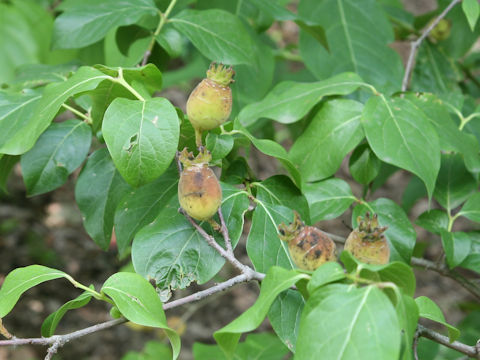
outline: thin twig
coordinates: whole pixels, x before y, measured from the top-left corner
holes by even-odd
[[[413,350],[414,360],[419,360],[418,355],[417,349],[418,347],[418,343],[420,335],[419,331],[417,330],[415,333],[415,334],[412,347]]]
[[[232,245],[227,226],[226,225],[222,212],[221,207],[219,207],[218,211],[218,215],[220,220],[221,226],[221,231],[222,235],[224,238],[227,250],[227,252],[231,254],[233,257],[233,250]]]
[[[413,69],[413,65],[417,51],[423,41],[435,27],[448,13],[454,6],[463,0],[453,0],[442,12],[425,30],[417,40],[411,42],[411,47],[409,56],[407,62],[405,72],[402,83],[402,89],[401,87],[402,92],[406,91],[408,87],[409,82],[411,73]]]
[[[457,341],[451,342],[448,337],[434,331],[419,324],[417,330],[420,336],[427,338],[452,349],[460,352],[468,356],[473,358],[480,359],[480,353],[476,346],[470,346]]]
[[[448,277],[454,280],[467,290],[476,298],[480,301],[480,286],[473,281],[466,278],[454,270],[449,269],[445,266],[440,265],[434,262],[421,258],[411,257],[411,265],[422,268],[428,270],[434,271],[446,277]]]
[[[155,44],[156,38],[160,33],[163,27],[167,21],[171,11],[172,11],[177,1],[178,0],[171,0],[170,4],[169,5],[164,13],[159,12],[160,20],[160,21],[154,33],[153,34],[148,47],[144,54],[141,64],[141,66],[143,66],[147,64],[148,60],[151,55],[153,48]]]
[[[223,257],[242,273],[246,274],[250,274],[255,271],[238,261],[233,254],[227,251],[220,246],[211,235],[210,235],[202,228],[196,223],[194,219],[189,216],[184,210],[180,208],[179,210],[187,219],[198,232],[206,241],[209,245],[213,248]]]
[[[45,360],[51,360],[54,354],[56,354],[58,350],[58,348],[62,346],[63,344],[62,345],[61,341],[56,341],[48,348],[47,353],[44,359]]]

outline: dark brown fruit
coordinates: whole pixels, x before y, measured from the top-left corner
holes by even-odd
[[[294,222],[289,225],[279,224],[279,232],[281,240],[288,242],[288,246],[291,257],[295,264],[300,268],[306,270],[313,271],[326,262],[332,261],[336,261],[336,247],[334,242],[324,233],[317,228],[312,226],[306,226],[300,219],[299,214],[295,212]]]
[[[346,241],[344,249],[350,252],[356,258],[362,262],[366,263],[379,265],[388,263],[390,255],[390,248],[387,240],[383,234],[388,227],[379,227],[378,218],[375,213],[371,218],[369,213],[366,213],[365,219],[358,218],[358,227],[352,231]]]

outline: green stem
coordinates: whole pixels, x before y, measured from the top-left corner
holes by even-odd
[[[450,212],[448,212],[448,216],[449,220],[447,230],[449,232],[451,232],[454,222],[460,215],[460,213],[457,214],[452,217],[450,214]]]
[[[64,104],[62,104],[63,107],[71,112],[75,114],[81,118],[84,119],[87,124],[92,124],[92,118],[84,114],[72,107],[68,105]]]
[[[156,38],[160,33],[163,27],[167,21],[169,16],[175,5],[177,1],[178,0],[171,0],[171,1],[166,10],[165,13],[163,13],[159,12],[160,17],[160,21],[155,31],[147,49],[144,55],[141,66],[147,65],[146,64],[155,44]]]
[[[84,290],[92,294],[92,296],[96,298],[96,299],[103,300],[104,296],[96,291],[78,282],[72,277],[68,275],[66,276],[67,280],[71,282],[76,288],[79,288]]]
[[[459,127],[459,130],[463,130],[464,127],[468,122],[474,118],[479,117],[480,117],[480,113],[472,113],[472,114],[465,118],[463,118],[461,119],[461,123]]]
[[[124,79],[123,74],[123,69],[120,67],[119,66],[118,73],[118,77],[116,78],[110,78],[111,81],[118,83],[123,86],[128,90],[136,97],[140,100],[143,101],[145,101],[145,99]]]

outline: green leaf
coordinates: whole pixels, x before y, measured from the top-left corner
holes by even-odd
[[[8,314],[15,305],[22,294],[31,288],[46,281],[64,277],[69,279],[69,275],[61,271],[43,266],[39,265],[32,265],[26,267],[18,268],[12,271],[6,276],[2,286],[0,289],[0,318],[2,318]]]
[[[77,181],[75,189],[75,198],[78,206],[82,214],[85,228],[87,232],[98,245],[104,250],[108,249],[112,234],[113,224],[115,209],[121,198],[131,190],[130,186],[124,181],[116,169],[112,161],[106,148],[102,148],[93,153],[88,159]]]
[[[132,261],[136,271],[145,277],[155,279],[158,287],[168,296],[170,289],[185,288],[194,280],[201,284],[207,282],[219,271],[225,261],[205,240],[182,214],[178,213],[178,198],[174,195],[164,207],[153,222],[146,226],[136,234],[132,247]],[[222,211],[225,218],[233,246],[237,244],[243,229],[243,216],[248,207],[249,203],[246,192],[240,190],[230,185],[222,184],[222,192],[223,196]],[[211,226],[201,222],[208,233],[213,233]],[[223,245],[222,236],[216,235],[216,241]]]
[[[346,95],[351,93],[358,89],[362,84],[362,79],[357,75],[353,73],[343,73],[323,81],[311,83],[301,83],[289,81],[280,83],[272,90],[267,95],[264,99],[259,102],[248,105],[242,109],[238,117],[240,122],[243,126],[247,126],[251,125],[261,118],[269,118],[285,124],[296,122],[306,115],[323,97],[331,95]]]
[[[91,139],[91,131],[89,127],[85,122],[71,119],[60,123],[53,123],[40,137],[32,149],[26,153],[21,158],[21,162],[22,172],[28,195],[31,196],[51,191],[64,184],[71,173],[80,166],[86,157],[90,147]]]
[[[257,333],[255,334],[249,334],[244,341],[239,343],[234,353],[234,359],[258,359],[261,357],[262,360],[275,360],[282,359],[287,355],[288,350],[280,341],[278,337],[273,334],[267,333]],[[209,345],[196,342],[193,346],[193,352],[195,360],[209,360],[213,359],[218,360],[227,360],[227,358],[218,345]]]
[[[326,102],[315,116],[307,128],[300,137],[296,140],[291,149],[289,154],[292,161],[298,168],[302,177],[306,181],[315,181],[324,179],[334,174],[339,168],[344,157],[362,140],[364,136],[360,122],[363,106],[361,103],[351,100],[342,99]]]
[[[465,167],[462,157],[458,154],[442,154],[442,161],[435,188],[434,197],[439,203],[444,208],[449,212],[457,207],[467,200],[476,190],[478,186],[475,179]]]
[[[131,191],[123,198],[116,208],[114,220],[115,231],[119,252],[121,256],[125,255],[135,235],[140,229],[149,224],[156,219],[161,210],[163,209],[173,196],[177,195],[177,186],[179,177],[176,165],[172,165],[163,175],[153,182]]]
[[[226,11],[215,9],[200,11],[187,9],[179,13],[169,20],[178,31],[185,35],[202,54],[210,60],[232,65],[241,64],[249,64],[252,62],[251,57],[251,50],[253,43],[239,18]]]
[[[404,293],[410,296],[413,296],[416,288],[416,279],[411,267],[403,262],[395,261],[382,265],[373,265],[364,263],[359,261],[348,251],[343,251],[340,257],[345,266],[346,270],[351,273],[356,271],[358,276],[364,278],[384,282],[392,282],[402,289]]]
[[[318,182],[305,184],[303,187],[303,191],[309,205],[311,220],[312,224],[322,220],[327,220],[335,218],[344,213],[356,199],[348,183],[340,179],[333,178]]]
[[[437,209],[432,209],[434,210],[427,211],[423,213],[419,216],[415,222],[417,225],[435,234],[440,235],[442,232],[447,230],[448,228],[449,221],[447,213],[441,210]]]
[[[295,346],[297,339],[301,315],[304,307],[305,301],[300,292],[292,289],[288,289],[278,295],[272,304],[268,313],[268,318],[275,332],[281,340],[287,347],[290,351],[295,352]]]
[[[311,24],[317,24],[322,26],[326,34],[329,50],[327,51],[323,44],[303,30],[300,31],[300,53],[308,69],[320,80],[342,72],[349,71],[355,72],[367,82],[382,91],[389,93],[396,91],[400,88],[404,70],[399,55],[386,45],[394,41],[394,33],[386,15],[375,0],[367,0],[360,2],[353,0],[327,0],[320,3],[316,0],[302,0],[297,10],[300,17]]]
[[[449,232],[444,230],[441,234],[443,248],[445,252],[447,263],[450,268],[454,268],[463,262],[470,252],[471,246],[471,242],[470,238],[467,233],[461,232]]]
[[[421,179],[414,175],[411,175],[410,180],[402,195],[402,207],[407,214],[420,198],[428,197],[427,191],[425,185]]]
[[[350,158],[349,162],[349,166],[350,172],[353,178],[358,182],[364,185],[366,185],[373,181],[379,173],[381,164],[380,160],[378,159],[368,145],[369,144],[361,144],[354,150]]]
[[[329,285],[330,291],[318,290],[308,301],[302,316],[296,350],[296,359],[313,359],[317,354],[321,354],[324,359],[397,359],[399,355],[401,330],[394,307],[386,295],[375,286],[357,288],[346,285]]]
[[[378,158],[386,162],[400,167],[412,172],[421,178],[426,186],[430,198],[433,193],[436,179],[440,166],[440,148],[437,134],[426,116],[416,106],[406,99],[397,98],[387,99],[381,96],[374,96],[367,101],[362,116],[362,122],[368,142]]]
[[[307,288],[309,293],[312,294],[317,289],[327,284],[341,280],[345,278],[345,274],[343,269],[339,263],[335,262],[327,262],[318,268],[313,274],[311,279],[308,283]]]
[[[111,275],[104,283],[101,291],[110,297],[124,317],[133,322],[142,325],[156,327],[164,329],[170,339],[173,350],[173,359],[177,359],[180,349],[180,338],[176,332],[168,327],[163,309],[163,305],[154,288],[150,283],[141,276],[135,273],[125,272],[122,272]]]
[[[81,67],[73,76],[66,81],[47,85],[40,100],[36,101],[35,96],[28,101],[15,106],[14,113],[7,117],[9,121],[14,121],[13,133],[9,138],[8,143],[0,148],[0,152],[12,154],[22,154],[31,148],[39,137],[49,125],[61,107],[70,97],[82,92],[94,89],[102,81],[108,78],[108,76],[93,68],[89,67]],[[33,100],[36,103],[33,111],[30,105]],[[13,115],[13,119],[9,117]]]
[[[88,304],[92,296],[93,296],[91,292],[86,291],[80,295],[76,298],[67,302],[54,312],[47,317],[42,324],[41,329],[41,335],[44,337],[49,337],[54,335],[56,329],[58,324],[61,320],[68,310],[78,309]],[[94,286],[90,285],[90,289],[94,290]]]
[[[146,15],[155,16],[159,12],[152,0],[128,0],[120,2],[113,0],[104,0],[100,1],[92,0],[70,0],[60,6],[60,9],[65,11],[61,15],[57,17],[54,24],[53,37],[53,48],[62,49],[80,48],[95,43],[103,38],[111,28],[132,24],[136,22]]]
[[[413,343],[416,331],[418,325],[419,311],[415,301],[412,297],[404,294],[402,294],[397,300],[396,309],[397,315],[402,331],[403,336],[402,343],[402,348],[401,353],[403,353],[403,357],[400,359],[407,360],[411,360],[413,357]]]
[[[262,198],[264,202],[274,205],[282,205],[286,207],[298,211],[303,221],[307,223],[311,223],[310,219],[308,205],[307,201],[303,194],[299,191],[291,180],[291,179],[284,175],[275,175],[261,182],[255,182],[251,183],[251,187],[257,187],[262,189]]]
[[[476,222],[480,222],[480,193],[477,192],[469,198],[460,211],[456,216],[463,216],[471,220]]]
[[[459,266],[472,270],[480,274],[480,232],[471,232],[467,234],[470,238],[471,244],[471,248],[469,254],[465,259]]]
[[[39,93],[31,91],[27,91],[21,94],[11,93],[0,91],[0,127],[2,130],[0,133],[0,153],[15,155],[25,152],[30,144],[26,146],[22,143],[27,129],[34,125],[32,122],[32,114],[41,97]]]
[[[20,160],[19,156],[4,155],[0,155],[0,190],[5,193],[9,192],[7,190],[7,184],[8,178],[12,170],[16,163]]]
[[[480,6],[477,0],[463,0],[462,3],[462,8],[468,21],[470,27],[473,32],[480,13]]]
[[[77,63],[69,63],[67,64],[54,65],[38,64],[27,64],[17,67],[15,80],[11,83],[15,85],[13,87],[22,89],[27,88],[32,88],[55,82],[66,81],[69,75],[77,69]]]
[[[239,339],[242,333],[254,330],[261,324],[274,300],[281,292],[289,288],[301,279],[308,279],[309,275],[298,273],[292,270],[288,270],[278,267],[271,267],[268,271],[263,281],[262,281],[260,294],[255,304],[246,311],[231,323],[214,333],[214,338],[225,353],[229,355],[233,353],[237,345]]]
[[[301,188],[301,181],[300,174],[295,166],[291,161],[285,149],[279,144],[271,140],[265,139],[258,139],[252,136],[249,131],[244,128],[237,120],[236,120],[234,133],[238,133],[243,135],[248,138],[255,147],[261,152],[266,155],[274,157],[286,168],[292,177],[297,187]]]
[[[357,227],[356,221],[358,216],[365,216],[366,211],[369,211],[377,214],[380,225],[389,227],[384,234],[389,243],[390,249],[390,261],[402,261],[409,264],[416,241],[416,234],[414,229],[403,209],[390,199],[382,198],[366,204],[369,206],[363,205],[357,205],[354,209],[352,216],[352,226]]]
[[[35,33],[30,26],[28,21],[22,13],[16,8],[8,3],[0,3],[0,49],[2,49],[2,55],[0,58],[0,84],[4,82],[8,82],[12,80],[14,76],[14,71],[17,66],[27,63],[31,63],[38,62],[39,58],[37,53],[38,47],[35,37]]]
[[[269,203],[270,195],[260,187],[257,192],[257,205],[253,213],[252,222],[246,245],[247,253],[256,270],[261,272],[265,272],[272,266],[280,266],[291,269],[296,267],[290,257],[287,244],[279,239],[277,227],[281,223],[291,223],[293,218],[293,213],[291,209],[281,205]]]
[[[212,156],[212,161],[224,159],[232,149],[234,144],[234,140],[232,136],[223,134],[218,135],[211,132],[209,132],[206,138],[206,145],[207,149],[211,152]]]
[[[460,335],[460,331],[454,327],[446,323],[444,316],[440,308],[432,300],[425,296],[421,296],[414,299],[417,305],[419,310],[419,316],[428,319],[432,320],[446,326],[448,331],[450,342],[455,341]]]
[[[160,176],[169,166],[176,152],[179,138],[179,120],[175,109],[168,100],[161,98],[154,98],[144,101],[117,98],[110,105],[105,113],[102,129],[104,138],[116,166],[122,176],[130,185],[137,187],[152,181]]]
[[[416,63],[410,83],[410,87],[412,91],[425,92],[432,92],[445,99],[453,93],[461,93],[461,89],[458,85],[462,78],[460,73],[453,60],[438,47],[432,44],[428,41],[424,41],[418,52],[416,59]]]
[[[474,135],[460,131],[450,116],[449,111],[445,103],[434,95],[430,94],[406,94],[405,98],[412,102],[416,106],[423,111],[438,134],[441,150],[447,152],[454,151],[463,154],[467,169],[472,172],[480,172],[480,146]]]

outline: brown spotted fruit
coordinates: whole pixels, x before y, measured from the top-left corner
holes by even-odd
[[[187,101],[186,110],[188,118],[194,128],[196,137],[196,144],[199,148],[202,144],[202,132],[213,129],[224,123],[229,118],[232,107],[232,93],[229,84],[233,82],[233,77],[235,73],[231,67],[227,67],[221,64],[212,63],[207,72],[207,77],[200,82],[192,92]]]
[[[379,227],[378,218],[375,213],[372,217],[367,211],[365,218],[358,217],[357,222],[359,226],[351,232],[346,241],[344,249],[348,251],[356,258],[362,262],[366,263],[379,265],[388,263],[390,255],[390,250],[388,242],[383,233],[386,231],[387,227]]]
[[[287,242],[291,258],[298,267],[305,270],[313,271],[326,262],[332,261],[336,261],[336,247],[334,242],[324,233],[317,228],[312,226],[306,226],[301,220],[299,215],[296,211],[294,214],[294,221],[288,225],[281,223],[278,228],[280,239]]]
[[[211,154],[203,147],[197,157],[194,157],[192,153],[185,148],[180,155],[179,159],[183,165],[183,169],[181,173],[178,185],[178,197],[181,208],[191,217],[200,221],[209,220],[217,212],[222,200],[222,190],[217,178],[213,172],[209,167],[209,162],[211,159]]]

